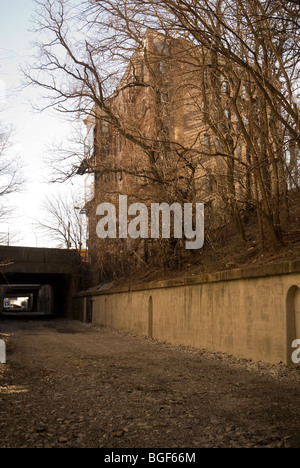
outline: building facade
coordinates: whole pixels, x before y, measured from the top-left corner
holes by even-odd
[[[90,226],[90,254],[96,265],[117,261],[117,265],[121,264],[127,253],[133,251],[143,261],[147,260],[149,253],[149,244],[143,240],[120,239],[110,246],[108,242],[100,245],[96,235],[97,218],[96,209],[99,203],[110,202],[117,206],[119,194],[127,195],[129,203],[140,202],[147,204],[154,203],[205,203],[207,220],[212,228],[234,222],[243,242],[247,242],[244,223],[245,212],[257,210],[262,230],[262,212],[268,216],[269,206],[279,201],[278,194],[285,191],[285,178],[284,169],[279,157],[275,162],[274,155],[283,140],[282,130],[270,117],[265,102],[251,76],[217,56],[208,49],[198,48],[183,40],[170,39],[149,29],[141,45],[129,60],[127,70],[112,95],[108,98],[106,111],[94,107],[86,121],[87,131],[85,158],[79,173],[88,173],[87,208]],[[180,248],[180,241],[170,241],[168,246],[175,251]],[[159,247],[161,251],[167,247],[164,243]]]

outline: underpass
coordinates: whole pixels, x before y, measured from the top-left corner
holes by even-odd
[[[32,314],[46,315],[58,317],[79,318],[76,309],[77,304],[72,297],[87,286],[89,264],[82,262],[82,258],[76,250],[49,249],[43,248],[11,247],[0,246],[0,313],[5,316],[18,316]]]

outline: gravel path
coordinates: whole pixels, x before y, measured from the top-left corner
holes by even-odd
[[[300,447],[299,421],[300,417],[300,371],[279,365],[274,366],[240,360],[224,355],[171,346],[120,332],[97,328],[90,325],[63,320],[18,321],[0,320],[0,338],[7,342],[7,365],[0,365],[0,448],[74,448],[191,448],[214,447],[268,447],[281,448]]]

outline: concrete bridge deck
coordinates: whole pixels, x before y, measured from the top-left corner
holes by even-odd
[[[12,247],[0,246],[0,266],[2,262],[1,270],[4,274],[19,273],[23,273],[28,274],[32,273],[49,274],[67,274],[72,273],[77,269],[80,264],[80,258],[76,250],[70,250],[24,247]]]

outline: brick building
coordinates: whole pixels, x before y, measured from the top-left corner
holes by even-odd
[[[220,59],[209,50],[198,48],[182,40],[170,39],[149,29],[140,46],[130,59],[127,69],[111,97],[107,99],[107,112],[94,108],[86,121],[87,131],[85,158],[78,173],[89,173],[90,185],[87,207],[90,224],[90,250],[92,258],[99,258],[99,243],[96,237],[96,206],[103,202],[113,202],[117,207],[119,194],[127,194],[130,203],[137,201],[144,203],[160,202],[173,203],[205,203],[207,216],[213,225],[223,225],[233,216],[243,236],[241,213],[257,189],[251,172],[253,166],[249,154],[249,146],[246,136],[256,116],[259,120],[261,111],[258,90],[243,70],[233,69],[231,65]],[[120,251],[133,249],[131,241],[118,243]]]

